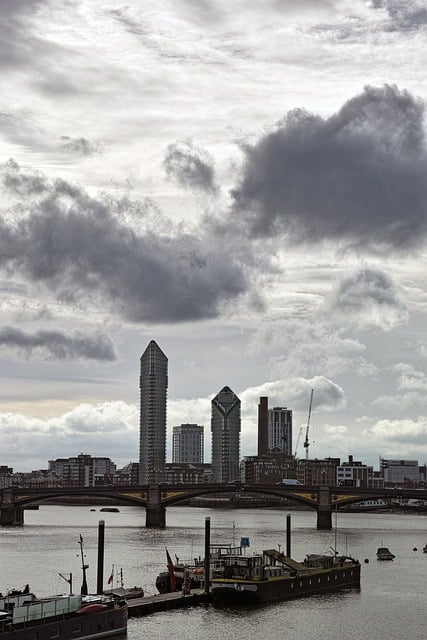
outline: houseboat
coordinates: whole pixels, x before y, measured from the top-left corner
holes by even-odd
[[[274,549],[270,549],[258,554],[232,557],[226,559],[222,577],[211,577],[211,595],[213,604],[250,603],[264,603],[285,600],[347,588],[360,588],[360,562],[348,556],[308,554],[303,562],[296,561]]]
[[[99,639],[126,633],[127,628],[128,610],[126,601],[109,596],[60,595],[43,598],[37,598],[27,587],[22,591],[13,591],[4,596],[0,596],[0,640],[50,640],[55,637],[64,640],[90,640],[94,638]]]

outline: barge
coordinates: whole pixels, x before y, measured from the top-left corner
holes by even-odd
[[[80,594],[59,595],[43,598],[38,598],[26,588],[22,592],[16,591],[0,597],[0,640],[50,640],[54,638],[64,640],[90,640],[94,638],[100,639],[127,633],[128,607],[126,601],[107,596],[84,596]]]
[[[270,549],[258,554],[228,558],[221,577],[213,577],[211,581],[211,599],[214,604],[253,603],[265,603],[302,597],[348,588],[360,588],[360,562],[349,556],[310,554],[300,563],[274,549]]]

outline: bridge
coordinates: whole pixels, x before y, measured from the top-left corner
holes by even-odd
[[[268,495],[283,498],[306,506],[317,511],[317,528],[323,530],[332,529],[332,513],[340,507],[365,500],[380,499],[412,499],[427,500],[427,489],[380,489],[347,487],[270,485],[250,484],[233,482],[226,484],[157,484],[132,486],[84,487],[29,488],[16,486],[0,489],[0,526],[19,526],[24,524],[24,510],[26,506],[47,500],[71,497],[92,497],[96,504],[96,498],[110,498],[117,504],[139,506],[146,509],[146,528],[166,528],[166,507],[179,504],[199,496],[226,493],[237,494]]]

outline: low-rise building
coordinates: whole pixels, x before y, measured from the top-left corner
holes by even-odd
[[[270,453],[258,456],[245,456],[240,465],[241,471],[241,477],[242,481],[248,484],[272,484],[280,481],[284,478],[296,478],[296,462],[294,457],[279,453]]]
[[[172,484],[205,484],[211,482],[211,478],[212,468],[210,464],[206,463],[166,463],[165,468],[165,482]]]
[[[0,489],[5,488],[12,486],[13,482],[13,468],[4,465],[0,465]]]
[[[301,484],[309,486],[336,486],[336,470],[340,463],[340,458],[332,458],[316,459],[299,459],[296,468],[296,478]]]
[[[57,476],[61,478],[62,486],[73,487],[86,487],[100,485],[112,484],[116,469],[116,465],[108,457],[93,457],[87,454],[80,453],[78,456],[69,458],[60,458],[49,461],[49,471],[55,472]]]
[[[380,469],[384,478],[384,487],[400,486],[404,486],[409,487],[418,486],[423,480],[417,460],[408,460],[380,459]]]
[[[372,476],[372,467],[369,467],[360,461],[354,461],[352,455],[349,455],[347,462],[343,462],[336,470],[336,485],[341,486],[360,488],[366,488],[370,485],[369,480]]]

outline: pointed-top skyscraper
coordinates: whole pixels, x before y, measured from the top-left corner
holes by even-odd
[[[228,482],[240,479],[239,463],[240,459],[241,402],[237,395],[226,385],[215,397],[212,401],[211,406],[212,411],[211,416],[212,446],[212,480],[217,483]]]
[[[139,484],[157,483],[164,480],[164,476],[166,457],[166,417],[168,374],[168,359],[153,339],[147,347],[140,359],[140,445],[139,468]]]

